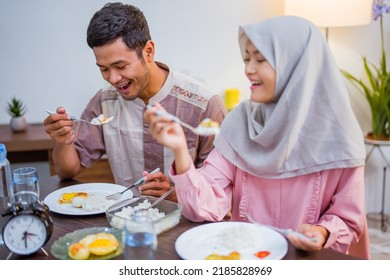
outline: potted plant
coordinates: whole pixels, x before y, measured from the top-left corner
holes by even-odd
[[[390,71],[387,66],[386,55],[384,45],[383,20],[383,15],[390,12],[390,4],[384,3],[389,0],[374,0],[373,5],[373,18],[375,21],[379,19],[381,39],[381,59],[378,67],[377,66],[369,62],[366,57],[363,57],[363,65],[366,76],[364,81],[352,75],[346,71],[341,70],[343,74],[366,98],[370,106],[372,119],[372,131],[366,135],[367,138],[375,140],[390,140]]]
[[[8,102],[7,112],[11,117],[11,119],[10,126],[13,131],[18,132],[26,130],[27,126],[27,122],[24,116],[27,110],[24,104],[21,100],[14,97]]]

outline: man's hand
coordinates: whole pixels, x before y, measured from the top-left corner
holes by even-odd
[[[75,139],[75,135],[73,129],[74,122],[70,118],[66,113],[65,108],[61,107],[56,109],[56,114],[51,114],[44,120],[43,125],[44,123],[46,133],[58,144],[66,144],[68,145],[73,143]]]
[[[168,176],[167,176],[161,172],[159,172],[152,174],[147,173],[149,172],[144,171],[142,175],[147,177],[146,183],[142,184],[139,188],[140,193],[143,195],[147,195],[152,196],[159,197],[162,195],[172,187],[172,184]],[[177,199],[175,191],[167,197],[167,200],[174,201],[172,202],[177,202]]]

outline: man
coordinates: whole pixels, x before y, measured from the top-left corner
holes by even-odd
[[[197,126],[203,119],[208,118],[221,123],[227,112],[220,97],[211,93],[195,81],[170,69],[166,65],[154,61],[155,47],[150,35],[147,22],[142,12],[136,7],[120,3],[108,3],[93,16],[87,29],[87,41],[94,53],[96,61],[104,79],[110,83],[110,87],[99,91],[90,101],[81,116],[82,119],[90,120],[102,114],[106,117],[113,117],[113,121],[102,126],[93,126],[84,122],[78,122],[77,127],[67,114],[65,108],[59,106],[56,113],[49,116],[44,120],[45,130],[56,142],[53,152],[53,156],[56,172],[61,178],[73,178],[85,168],[90,167],[106,153],[116,182],[125,186],[129,186],[142,176],[147,176],[147,182],[138,188],[142,195],[160,196],[170,188],[170,180],[164,173],[168,172],[173,159],[173,153],[156,142],[149,133],[149,124],[144,120],[143,113],[146,105],[158,102],[170,113],[193,126]],[[213,137],[199,137],[186,129],[189,148],[195,165],[199,167],[213,147]],[[147,173],[158,167],[163,171],[152,174]],[[176,201],[176,195],[172,194],[168,199]]]

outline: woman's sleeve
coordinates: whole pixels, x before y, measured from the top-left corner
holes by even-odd
[[[364,166],[360,167],[343,169],[342,173],[339,180],[336,191],[331,198],[331,203],[329,207],[322,215],[319,220],[319,225],[326,227],[330,234],[324,247],[329,247],[338,251],[347,252],[351,243],[356,243],[362,235],[366,222],[364,191]]]
[[[183,215],[188,219],[196,222],[209,221],[221,221],[230,210],[232,191],[232,185],[234,166],[229,162],[214,148],[205,161],[203,167],[196,169],[193,162],[187,171],[180,175],[176,175],[174,169],[174,161],[170,171],[170,175],[175,184],[179,204],[183,206]]]

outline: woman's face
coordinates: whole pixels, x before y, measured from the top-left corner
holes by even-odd
[[[251,88],[250,86],[251,93],[250,97],[252,101],[263,103],[271,102],[273,100],[275,88],[275,81],[276,75],[274,70],[272,67],[259,51],[256,48],[249,39],[246,47],[244,60],[245,66],[245,73],[251,83]]]

